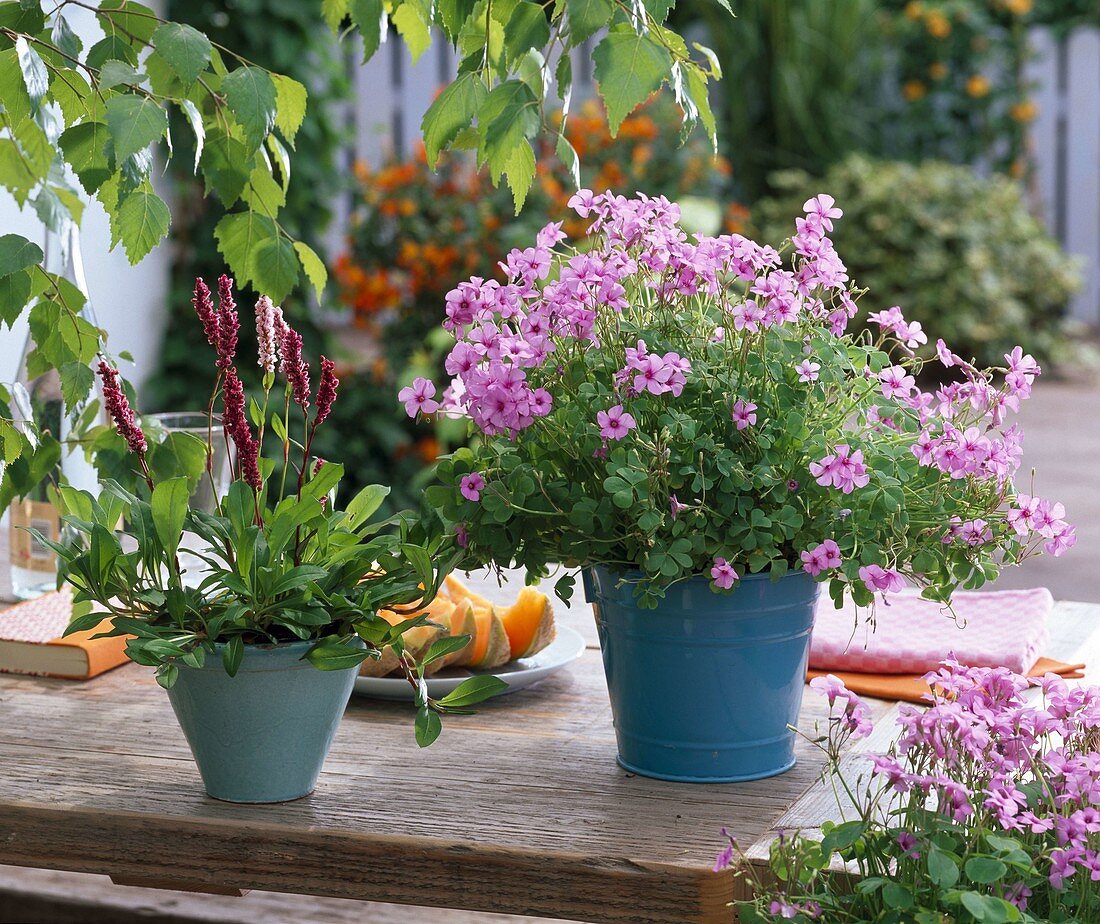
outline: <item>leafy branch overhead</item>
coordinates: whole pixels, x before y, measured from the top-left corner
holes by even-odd
[[[697,42],[690,50],[682,36],[663,25],[673,4],[670,0],[555,0],[544,4],[526,0],[442,0],[434,5],[421,0],[323,0],[324,16],[335,30],[349,22],[362,35],[365,59],[376,53],[391,23],[416,59],[429,46],[432,28],[440,30],[459,52],[458,77],[439,94],[420,123],[429,162],[434,166],[441,151],[450,148],[475,150],[480,165],[488,167],[495,184],[505,177],[519,211],[536,173],[532,140],[542,131],[557,131],[556,150],[579,186],[579,158],[566,136],[564,118],[555,129],[547,118],[549,111],[562,108],[567,120],[573,84],[571,51],[593,56],[597,88],[605,103],[613,137],[626,116],[667,82],[681,108],[685,135],[700,122],[716,148],[716,124],[708,99],[708,82],[721,76],[716,55]],[[727,0],[715,0],[728,11]]]

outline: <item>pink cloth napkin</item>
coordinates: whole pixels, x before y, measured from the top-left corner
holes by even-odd
[[[953,599],[954,615],[940,604],[920,598],[918,592],[904,592],[889,596],[889,604],[876,606],[874,627],[867,623],[869,609],[857,610],[849,599],[839,611],[825,593],[820,597],[813,633],[809,667],[813,670],[890,674],[921,674],[934,669],[942,659],[952,655],[967,666],[1004,667],[1025,674],[1042,654],[1048,640],[1047,622],[1054,600],[1046,587],[1024,590],[955,592]]]

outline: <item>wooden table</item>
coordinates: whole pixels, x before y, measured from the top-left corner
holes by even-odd
[[[590,647],[573,667],[533,688],[484,704],[476,716],[449,718],[440,741],[426,751],[416,748],[408,707],[353,697],[314,795],[294,803],[253,808],[208,799],[165,696],[148,670],[131,664],[85,684],[0,675],[0,864],[110,874],[116,881],[160,884],[199,891],[250,889],[584,921],[653,924],[730,921],[735,877],[711,870],[725,824],[744,846],[765,841],[784,815],[812,824],[805,807],[822,805],[815,785],[821,761],[802,745],[797,768],[777,778],[746,784],[694,785],[658,782],[627,774],[616,765],[614,735],[590,610],[579,599],[558,618],[584,632]],[[1054,613],[1052,655],[1100,663],[1100,606],[1063,603]],[[825,715],[818,697],[808,695],[801,719],[805,728]],[[483,589],[503,600],[515,592]],[[408,921],[426,921],[410,909]]]

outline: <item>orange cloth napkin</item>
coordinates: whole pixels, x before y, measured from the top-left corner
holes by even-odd
[[[814,670],[807,670],[807,681],[830,673],[839,678],[849,690],[861,695],[890,700],[900,700],[918,703],[925,703],[924,695],[931,691],[923,679],[923,675],[907,674],[864,673]],[[1055,673],[1067,679],[1081,679],[1084,675],[1085,664],[1070,664],[1041,656],[1027,673],[1028,677],[1041,677],[1048,673]]]

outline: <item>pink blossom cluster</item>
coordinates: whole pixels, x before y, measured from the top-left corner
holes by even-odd
[[[841,680],[834,675],[829,674],[823,677],[817,677],[810,681],[810,687],[827,698],[831,711],[830,720],[837,723],[852,736],[858,738],[867,737],[873,729],[870,709],[858,696],[847,689]]]
[[[809,463],[809,470],[819,485],[836,487],[845,494],[849,494],[857,488],[866,486],[870,479],[861,449],[853,450],[846,443],[835,446],[834,451],[815,462]]]
[[[901,732],[896,752],[872,757],[872,774],[897,796],[907,795],[922,808],[930,799],[939,811],[957,823],[996,828],[1034,837],[1052,887],[1060,890],[1077,875],[1100,880],[1100,754],[1095,746],[1100,732],[1100,687],[1072,686],[1052,673],[1039,680],[1024,677],[1004,668],[972,668],[949,659],[925,678],[931,689],[928,709],[903,704],[898,722]],[[849,694],[839,682],[820,685],[813,683],[833,701]],[[1043,692],[1042,703],[1027,697],[1027,691],[1037,685]],[[1023,909],[1027,895],[1017,894]]]

